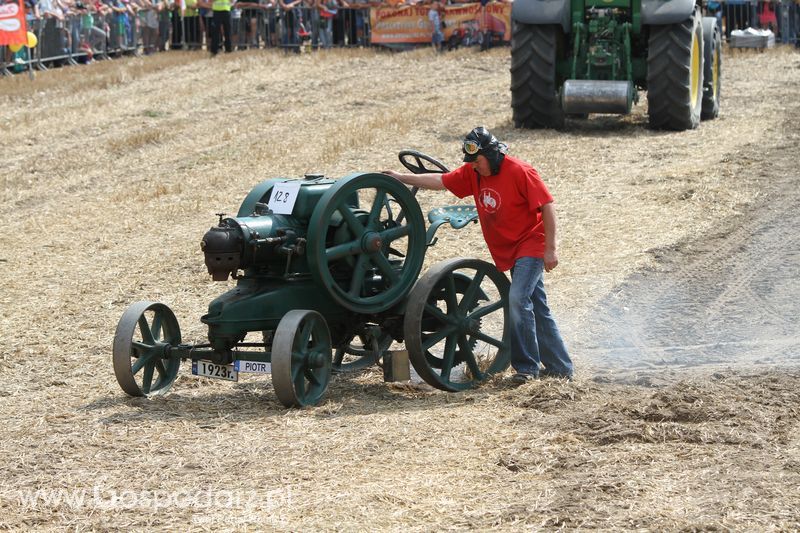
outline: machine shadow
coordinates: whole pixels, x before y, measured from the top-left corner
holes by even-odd
[[[581,138],[589,137],[618,138],[637,138],[643,135],[660,137],[677,133],[667,130],[650,129],[647,114],[634,113],[625,116],[615,115],[591,115],[587,118],[567,118],[563,129],[559,130],[547,129],[540,129],[536,130],[515,128],[511,121],[501,124],[493,130],[496,136],[513,147],[515,141],[529,140],[533,136],[540,138],[576,137]]]
[[[237,383],[223,389],[216,388],[205,394],[191,395],[181,394],[180,389],[193,379],[179,379],[175,389],[162,396],[133,398],[120,393],[110,397],[99,398],[82,407],[86,411],[99,411],[114,410],[113,414],[102,413],[98,423],[112,424],[179,419],[193,421],[215,427],[234,422],[270,419],[289,415],[310,417],[316,419],[343,418],[381,413],[410,412],[456,407],[488,399],[514,386],[501,377],[495,377],[475,389],[456,393],[451,393],[434,389],[424,384],[371,382],[367,383],[358,382],[358,377],[335,376],[332,381],[321,403],[317,406],[291,409],[283,406],[276,397],[271,382],[268,378]],[[205,386],[200,382],[191,388],[195,390]],[[128,411],[119,411],[127,407]]]

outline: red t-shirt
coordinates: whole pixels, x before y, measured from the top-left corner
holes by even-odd
[[[472,195],[475,199],[484,238],[495,263],[499,271],[507,271],[513,266],[516,259],[522,257],[543,257],[545,248],[545,237],[541,211],[542,206],[554,200],[535,169],[526,163],[510,156],[506,155],[496,176],[480,176],[469,164],[465,164],[453,171],[442,175],[442,182],[447,189],[460,198]]]

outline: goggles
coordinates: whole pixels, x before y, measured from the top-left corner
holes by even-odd
[[[462,147],[464,152],[469,155],[476,155],[481,149],[481,145],[477,141],[471,140],[465,140]]]

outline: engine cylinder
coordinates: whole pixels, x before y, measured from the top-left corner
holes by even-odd
[[[204,253],[206,266],[214,281],[226,281],[231,274],[235,274],[240,267],[243,245],[243,238],[239,228],[222,225],[212,228],[205,234],[201,242],[201,249]]]

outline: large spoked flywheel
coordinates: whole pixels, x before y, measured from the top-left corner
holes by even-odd
[[[169,349],[181,343],[181,332],[176,318],[172,311],[164,304],[144,301],[140,301],[129,306],[118,323],[113,343],[113,366],[116,378],[123,391],[132,396],[148,396],[166,393],[176,378],[180,365],[180,358],[170,356]]]
[[[510,284],[506,276],[489,263],[475,259],[456,258],[438,263],[429,269],[419,280],[409,296],[404,322],[405,344],[415,370],[429,384],[442,390],[457,391],[473,387],[493,374],[505,370],[510,362],[510,347],[506,332],[508,309],[507,297]]]
[[[408,292],[416,280],[424,261],[425,245],[425,224],[419,205],[408,188],[400,182],[383,174],[368,173],[352,175],[341,179],[323,194],[311,216],[308,232],[308,260],[312,276],[340,305],[352,311],[362,313],[375,313],[383,311],[398,303]]]

